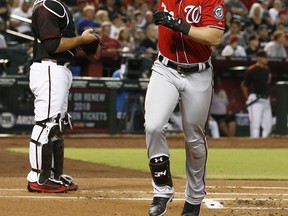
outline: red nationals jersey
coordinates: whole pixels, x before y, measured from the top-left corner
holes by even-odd
[[[224,31],[225,26],[224,15],[224,5],[223,0],[159,0],[158,10],[163,11],[169,12],[175,18],[182,18],[183,21],[192,26],[199,27],[207,27],[216,28],[220,29]],[[210,58],[211,54],[211,50],[210,46],[201,44],[189,38],[185,35],[179,32],[176,32],[165,27],[159,24],[158,29],[158,44],[160,53],[171,60],[182,63],[194,63],[205,62]]]

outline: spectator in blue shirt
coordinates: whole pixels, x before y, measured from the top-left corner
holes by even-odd
[[[100,24],[95,21],[95,7],[91,5],[88,5],[83,8],[83,18],[79,20],[77,27],[78,36],[79,35],[81,35],[83,31],[84,31],[89,28],[99,28],[100,26]]]

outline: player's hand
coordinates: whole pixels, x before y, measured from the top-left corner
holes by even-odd
[[[100,40],[102,39],[98,37],[102,37],[100,35],[96,34],[94,30],[91,27],[90,29],[86,29],[81,35],[81,36],[83,39],[84,44],[88,44],[94,41]]]
[[[172,15],[167,12],[163,11],[155,11],[153,15],[153,20],[156,25],[162,25],[166,27],[175,31],[181,32],[188,36],[190,29],[191,26],[186,23],[180,18],[175,19]]]
[[[92,29],[88,29],[84,31],[81,36],[82,37],[84,38],[84,43],[80,45],[80,47],[84,52],[88,58],[90,60],[94,58],[98,58],[99,57],[101,53],[102,43],[102,38],[100,34],[96,31]]]

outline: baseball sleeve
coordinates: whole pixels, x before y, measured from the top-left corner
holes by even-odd
[[[223,30],[225,29],[225,11],[226,9],[223,0],[205,0],[204,6],[202,9],[202,22],[203,26],[207,26],[213,28],[217,28]]]

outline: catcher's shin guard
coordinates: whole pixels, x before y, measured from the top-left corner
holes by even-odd
[[[61,138],[54,141],[53,142],[53,165],[54,178],[56,179],[60,179],[60,177],[63,173],[64,157],[64,141],[62,136]]]
[[[59,133],[59,120],[58,115],[56,116],[40,122],[36,122],[36,124],[33,129],[31,137],[30,148],[30,163],[33,171],[37,173],[37,182],[40,184],[44,184],[47,179],[51,176],[52,166],[53,148],[52,137]],[[32,176],[28,177],[31,182],[36,178]]]
[[[59,123],[59,131],[53,139],[53,166],[54,178],[56,179],[60,179],[60,177],[63,173],[64,159],[64,141],[63,134],[65,130],[67,127],[68,125],[72,130],[72,118],[70,114],[66,112],[64,118],[59,118],[58,125]]]
[[[40,185],[45,183],[48,178],[50,177],[52,169],[52,156],[53,146],[52,142],[48,142],[48,143],[43,145],[42,148],[42,162],[41,169],[39,175],[38,182]]]
[[[157,156],[159,157],[151,158],[150,161],[149,166],[154,183],[158,186],[163,186],[167,185],[171,187],[173,187],[173,184],[170,169],[170,164],[169,157],[165,156]]]

